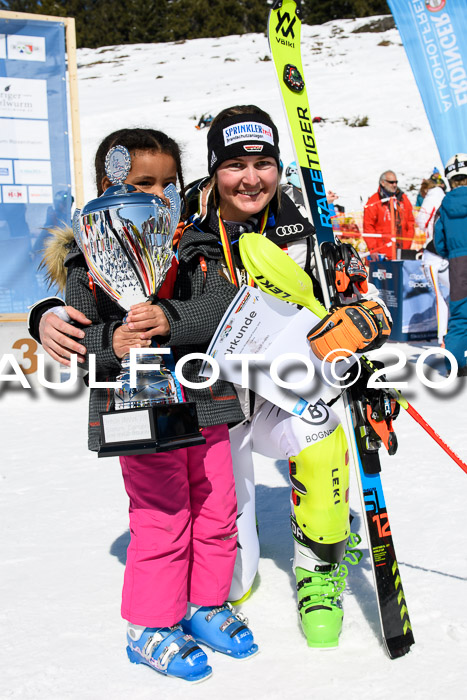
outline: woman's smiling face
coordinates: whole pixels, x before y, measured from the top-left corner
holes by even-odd
[[[262,211],[273,198],[277,188],[279,179],[279,173],[277,163],[273,157],[257,156],[242,156],[224,161],[216,170],[218,193],[219,191],[221,217],[225,220],[239,222],[246,221],[249,217]]]

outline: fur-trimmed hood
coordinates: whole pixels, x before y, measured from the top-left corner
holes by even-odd
[[[49,235],[45,242],[42,261],[40,267],[46,271],[46,280],[49,286],[53,284],[58,285],[60,291],[64,291],[66,283],[67,272],[65,264],[65,260],[75,245],[72,227],[57,227],[59,226],[48,229]]]

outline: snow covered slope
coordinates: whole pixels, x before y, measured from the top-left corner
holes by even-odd
[[[229,105],[254,103],[269,111],[279,127],[282,159],[286,166],[293,158],[282,107],[265,36],[260,34],[201,39],[179,43],[109,47],[78,51],[80,107],[83,145],[86,199],[94,197],[93,158],[98,143],[109,131],[129,126],[149,126],[166,131],[184,146],[186,182],[206,174],[206,132],[194,129],[201,114],[215,114]],[[403,189],[429,175],[435,165],[441,170],[437,149],[397,29],[380,33],[353,33],[354,29],[369,22],[361,19],[331,22],[320,26],[302,26],[302,56],[312,114],[327,119],[315,128],[326,185],[341,195],[339,201],[347,210],[358,209],[376,189],[380,173],[389,167],[396,171]],[[368,117],[369,126],[353,128],[345,124],[344,119],[351,121],[358,117]]]

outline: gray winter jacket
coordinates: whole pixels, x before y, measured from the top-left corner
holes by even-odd
[[[163,347],[172,347],[176,361],[188,353],[205,351],[228,305],[235,295],[236,289],[224,276],[220,262],[222,253],[215,236],[189,228],[184,234],[179,245],[179,267],[172,300],[158,301],[169,321],[171,330],[169,337],[159,337],[155,340]],[[122,322],[124,311],[97,286],[91,291],[86,268],[78,250],[74,249],[69,255],[65,263],[68,268],[66,291],[66,303],[82,311],[92,322],[91,327],[84,327],[85,337],[81,342],[87,347],[87,355],[93,353],[96,357],[96,381],[114,381],[120,370],[120,361],[113,352],[112,343],[113,332]],[[197,390],[185,388],[186,400],[196,402],[200,426],[204,427],[226,423],[236,423],[244,418],[235,390],[230,383],[218,380],[211,388]],[[98,450],[100,445],[100,422],[99,413],[113,408],[113,390],[109,388],[92,388],[90,392],[88,444],[90,450]],[[204,382],[198,375],[202,360],[197,360],[186,364],[184,368],[184,377],[193,382]],[[207,270],[200,265],[200,256],[204,257]]]

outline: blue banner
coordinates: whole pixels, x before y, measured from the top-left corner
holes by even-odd
[[[395,20],[418,86],[443,164],[454,154],[467,151],[467,0],[387,0]]]
[[[390,340],[400,342],[435,339],[438,335],[437,300],[430,273],[429,266],[424,264],[421,260],[387,260],[378,262],[370,262],[370,280],[376,287],[389,309],[392,316],[393,324]],[[448,296],[449,291],[443,286],[440,290],[446,300]]]
[[[0,313],[25,312],[28,306],[47,293],[43,272],[38,269],[48,227],[70,223],[71,199],[71,184],[66,89],[65,26],[60,22],[0,18]]]

